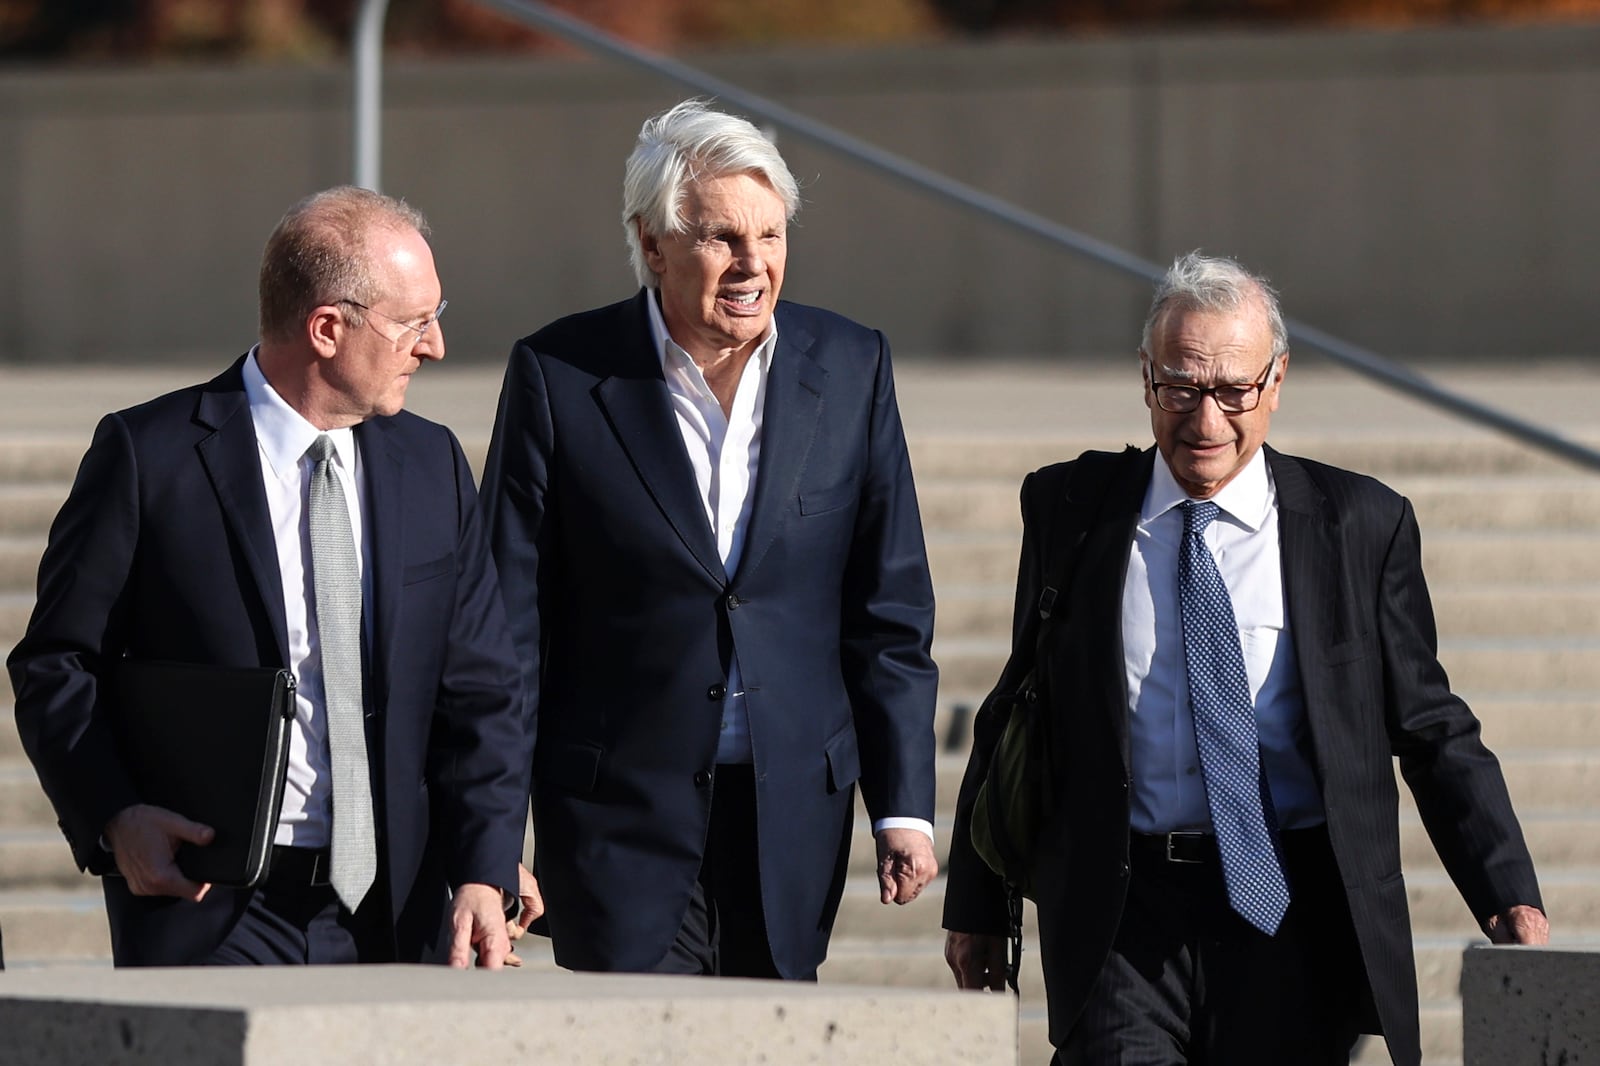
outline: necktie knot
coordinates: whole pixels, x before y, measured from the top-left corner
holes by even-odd
[[[1186,535],[1200,535],[1218,516],[1221,510],[1215,502],[1207,501],[1186,500],[1180,506],[1184,514]]]
[[[336,449],[329,435],[324,433],[319,435],[308,448],[306,454],[315,464],[330,461],[336,453]]]

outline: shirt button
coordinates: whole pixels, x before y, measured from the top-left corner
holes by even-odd
[[[694,783],[697,788],[704,788],[710,784],[712,779],[712,775],[710,771],[702,769],[695,772],[693,779]]]
[[[726,695],[727,690],[725,685],[721,683],[717,683],[710,686],[707,691],[707,698],[713,701],[722,700]]]

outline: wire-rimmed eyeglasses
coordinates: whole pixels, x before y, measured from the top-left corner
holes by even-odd
[[[1151,387],[1160,408],[1170,413],[1187,414],[1196,410],[1205,396],[1210,395],[1222,412],[1232,414],[1247,413],[1256,409],[1278,357],[1273,356],[1258,379],[1251,383],[1233,383],[1207,387],[1201,387],[1175,383],[1155,382],[1151,370]]]
[[[448,299],[442,299],[437,308],[419,324],[412,324],[394,318],[353,299],[344,298],[334,302],[348,304],[400,326],[406,331],[393,339],[373,328],[398,348],[410,348],[422,342],[428,333],[443,314],[448,304]]]

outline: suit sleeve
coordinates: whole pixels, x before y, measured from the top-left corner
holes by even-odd
[[[842,675],[852,706],[862,758],[862,793],[872,818],[908,817],[933,821],[935,782],[933,716],[937,695],[937,670],[930,655],[934,612],[932,587],[907,447],[896,401],[888,343],[877,333],[879,348],[868,431],[868,460],[849,557],[845,568],[841,636]]]
[[[544,523],[554,436],[547,391],[537,359],[526,342],[519,342],[511,351],[485,467],[482,497],[488,535],[500,579],[502,593],[521,676],[522,716],[531,738],[536,736],[542,659],[539,578],[541,565],[550,565],[545,548]]]
[[[100,707],[100,678],[107,662],[121,656],[124,647],[123,600],[139,537],[138,473],[135,452],[126,425],[118,415],[108,415],[100,422],[68,498],[55,519],[40,565],[36,604],[27,631],[8,659],[19,736],[55,809],[79,867],[94,873],[108,873],[111,861],[98,843],[105,825],[116,812],[140,800],[117,755],[110,726]]]
[[[525,702],[520,698],[520,676],[507,627],[496,572],[469,467],[457,440],[450,434],[459,530],[456,594],[439,689],[429,755],[440,825],[445,827],[446,872],[452,884],[479,883],[495,885],[515,895],[518,886],[514,859],[522,850],[531,759],[532,731],[524,717]]]
[[[1004,881],[977,854],[971,840],[972,811],[1000,731],[986,728],[987,722],[974,721],[973,744],[958,796],[948,862],[943,927],[956,932],[1001,935],[1008,933],[1008,909]],[[1014,608],[1011,660],[995,691],[1015,686],[1013,663],[1032,662],[1037,629],[1033,621],[1043,578],[1039,547],[1041,533],[1029,502],[1037,499],[1040,480],[1036,473],[1025,477],[1021,490],[1023,529]]]
[[[1479,722],[1464,702],[1450,691],[1445,671],[1438,661],[1434,614],[1421,567],[1419,531],[1410,503],[1404,500],[1383,562],[1378,610],[1385,671],[1385,698],[1391,742],[1427,830],[1450,875],[1479,923],[1517,903],[1543,907],[1534,870],[1498,761],[1481,741]]]

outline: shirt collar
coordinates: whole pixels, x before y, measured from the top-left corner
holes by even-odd
[[[1210,499],[1236,523],[1253,532],[1261,528],[1275,502],[1275,489],[1263,449],[1258,449],[1243,469]],[[1140,524],[1144,527],[1190,498],[1187,492],[1178,485],[1167,464],[1157,453],[1160,461],[1154,462],[1152,476],[1141,513]]]
[[[331,438],[340,464],[348,471],[355,471],[355,443],[352,429],[348,427],[324,431],[318,429],[306,420],[281,397],[266,379],[258,365],[256,348],[252,348],[242,367],[245,390],[258,444],[275,476],[285,480],[298,474],[300,461],[316,438],[324,432]]]
[[[703,375],[689,354],[669,336],[659,304],[659,290],[651,287],[647,292],[647,308],[653,346],[665,374],[670,375],[674,369],[690,371],[703,383]],[[763,373],[769,370],[776,343],[778,331],[776,314],[770,319],[767,333],[753,354]]]

